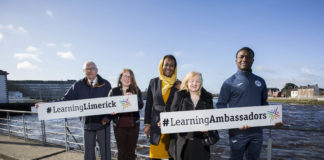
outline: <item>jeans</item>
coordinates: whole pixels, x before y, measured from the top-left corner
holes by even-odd
[[[260,155],[262,146],[263,138],[263,133],[261,132],[248,133],[243,131],[242,133],[235,135],[230,137],[229,140],[231,151],[230,160],[243,160],[243,157],[245,153],[246,160],[256,160],[260,159]]]

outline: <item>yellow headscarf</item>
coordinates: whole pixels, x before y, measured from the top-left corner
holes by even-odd
[[[163,57],[161,61],[160,60],[159,69],[159,76],[160,80],[165,81],[163,82],[167,85],[164,85],[163,89],[162,87],[162,95],[165,95],[170,88],[172,88],[172,87],[177,80],[177,68],[176,66],[173,74],[171,77],[164,76],[163,73],[163,59],[164,61]]]

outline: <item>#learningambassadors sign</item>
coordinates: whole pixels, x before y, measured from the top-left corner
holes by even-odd
[[[163,112],[160,114],[161,120],[161,131],[163,134],[172,133],[199,131],[212,130],[223,129],[240,128],[244,126],[242,125],[247,125],[251,127],[262,126],[270,126],[282,121],[282,105],[270,105],[268,106],[242,107],[232,108],[215,109],[199,110],[189,111],[167,112]]]
[[[112,113],[116,113],[131,112],[138,111],[138,106],[137,95],[132,95],[130,96],[121,96],[107,97],[88,99],[77,100],[65,101],[50,103],[43,103],[39,104],[38,111],[38,116],[39,120],[48,120],[53,119],[64,118],[84,116],[99,115]]]

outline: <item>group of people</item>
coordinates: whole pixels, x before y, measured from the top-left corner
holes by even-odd
[[[145,126],[144,130],[145,134],[149,137],[150,147],[149,155],[151,159],[200,160],[206,160],[210,159],[210,147],[202,143],[202,138],[207,131],[171,134],[161,134],[160,112],[168,112],[210,109],[214,108],[212,94],[207,91],[203,86],[203,78],[201,73],[197,72],[189,72],[181,82],[177,78],[177,63],[176,58],[172,55],[165,55],[159,63],[159,76],[151,80],[148,87],[144,121]],[[95,160],[95,145],[97,140],[100,148],[101,160],[111,160],[110,143],[110,124],[112,121],[118,150],[118,160],[133,160],[137,158],[135,152],[140,128],[139,118],[140,120],[139,111],[135,112],[100,115],[81,117],[84,129],[84,160]],[[267,89],[265,81],[260,77],[253,74],[251,69],[254,59],[254,51],[246,46],[236,52],[236,62],[238,69],[236,73],[225,81],[222,86],[216,108],[239,107],[268,105],[267,101]],[[137,85],[133,71],[130,69],[123,69],[118,78],[118,86],[111,89],[110,83],[98,74],[98,69],[95,63],[91,61],[84,62],[83,71],[86,77],[73,84],[64,96],[62,100],[73,100],[111,96],[131,95],[134,94],[138,96],[138,108],[142,109],[144,105],[141,92]],[[263,135],[261,127],[250,127],[245,125],[238,129],[229,129],[229,142],[231,150],[230,159],[243,159],[244,155],[248,159],[259,159],[262,145]]]

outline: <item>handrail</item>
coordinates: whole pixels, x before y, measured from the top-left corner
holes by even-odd
[[[0,130],[7,131],[9,137],[13,133],[23,134],[25,142],[28,138],[28,136],[42,136],[42,141],[45,146],[46,144],[46,140],[49,140],[58,142],[65,143],[66,151],[69,151],[70,144],[78,145],[80,151],[84,143],[78,143],[76,137],[83,138],[83,135],[72,134],[71,129],[78,129],[83,131],[83,128],[79,127],[72,126],[68,126],[66,118],[64,121],[64,125],[46,124],[46,126],[56,127],[60,128],[64,128],[64,133],[60,132],[48,131],[45,130],[45,120],[34,122],[36,121],[26,121],[25,114],[36,114],[38,113],[28,111],[24,111],[8,110],[0,109],[0,112],[7,112],[7,118],[0,118],[0,120],[6,121],[6,123],[0,123],[0,126],[7,126],[7,128],[0,128]],[[287,125],[280,128],[276,128],[268,127],[264,129],[269,129],[269,136],[267,146],[267,159],[269,160],[271,159],[272,145],[272,129],[286,130],[301,131],[324,132],[324,130],[320,128],[300,128],[292,126],[287,126]],[[42,132],[41,134],[31,134],[26,131],[34,129],[26,126],[27,124],[38,124],[41,126]],[[12,119],[11,120],[10,113],[18,113],[22,114],[22,120]],[[46,136],[48,134],[65,135],[64,139],[51,138]],[[142,147],[149,148],[149,145],[137,144],[137,147]],[[149,156],[136,153],[140,157],[149,158]],[[21,122],[16,124],[10,124],[10,122]],[[139,134],[140,137],[147,137],[143,134]],[[12,129],[14,128],[18,128],[22,130],[22,131]],[[69,139],[70,135],[74,141],[70,141]],[[144,121],[143,116],[139,120]],[[115,143],[115,140],[111,140],[111,142]],[[216,153],[212,152],[211,154],[215,155]],[[112,151],[117,152],[116,150],[112,149]],[[19,126],[20,123],[24,126]]]

